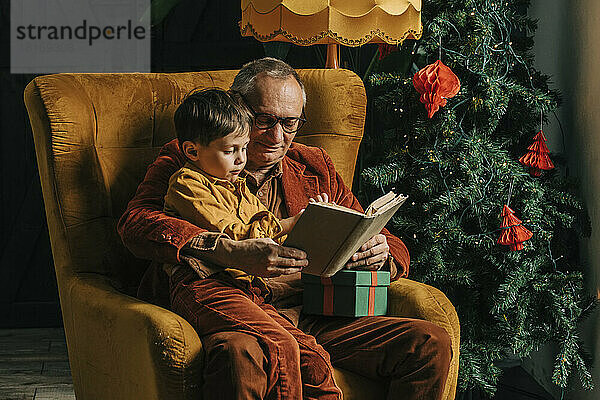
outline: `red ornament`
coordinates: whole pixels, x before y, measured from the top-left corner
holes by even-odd
[[[534,142],[528,148],[529,151],[518,160],[523,164],[531,169],[529,171],[531,176],[538,177],[541,175],[542,170],[549,170],[554,168],[554,165],[548,155],[549,151],[546,145],[546,138],[541,129],[534,138]]]
[[[378,59],[381,60],[388,56],[389,54],[393,52],[398,51],[398,46],[396,45],[391,45],[386,43],[382,43],[378,45],[379,52],[379,56]]]
[[[514,211],[506,205],[504,205],[501,215],[503,219],[501,227],[503,230],[501,235],[498,240],[498,244],[509,245],[511,251],[523,250],[523,242],[530,239],[533,234],[521,224],[523,223],[514,215]]]
[[[420,100],[425,106],[428,112],[428,117],[431,119],[440,106],[445,106],[448,98],[454,97],[460,91],[460,82],[457,76],[453,73],[451,69],[445,65],[438,59],[436,62],[425,67],[416,73],[413,77],[413,84],[415,88],[421,95]]]

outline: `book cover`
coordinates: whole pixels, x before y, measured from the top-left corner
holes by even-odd
[[[285,246],[294,247],[305,251],[308,255],[309,265],[303,269],[303,273],[329,277],[341,269],[355,252],[370,238],[381,231],[385,225],[408,197],[390,192],[371,203],[364,213],[338,205],[320,202],[310,203],[284,242]]]

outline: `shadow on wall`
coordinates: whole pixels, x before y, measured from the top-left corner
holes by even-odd
[[[600,248],[600,236],[597,232],[600,222],[600,205],[595,199],[600,198],[600,171],[598,167],[600,148],[600,108],[597,104],[597,96],[600,91],[600,46],[596,43],[600,37],[600,3],[596,0],[584,0],[577,2],[567,2],[560,0],[533,0],[529,11],[530,15],[539,21],[534,49],[537,67],[552,78],[553,86],[562,93],[563,104],[554,115],[546,115],[547,122],[543,126],[551,153],[564,153],[569,161],[567,174],[579,180],[581,192],[587,206],[592,228],[592,235],[581,243],[582,260],[587,266],[586,282],[589,292],[600,297],[600,259],[597,255]],[[587,349],[596,361],[592,372],[596,389],[592,391],[583,390],[578,380],[573,380],[573,387],[565,394],[565,398],[587,400],[600,399],[600,318],[600,310],[596,310],[581,326],[581,335]],[[556,398],[560,398],[560,388],[553,384],[551,375],[556,349],[547,346],[534,355],[531,360],[524,361],[524,366],[544,388]]]

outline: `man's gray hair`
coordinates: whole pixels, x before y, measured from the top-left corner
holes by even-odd
[[[303,105],[306,105],[306,95],[304,86],[297,72],[285,62],[275,58],[269,57],[265,57],[247,63],[242,67],[236,76],[231,86],[231,90],[237,91],[248,101],[254,103],[256,95],[256,77],[262,73],[272,78],[285,80],[291,76],[297,81],[300,86],[302,91]]]

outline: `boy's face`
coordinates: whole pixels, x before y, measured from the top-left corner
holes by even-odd
[[[235,182],[246,164],[247,158],[246,152],[249,140],[249,135],[234,132],[224,137],[213,140],[206,146],[194,142],[188,141],[184,142],[182,147],[185,154],[194,165],[210,175],[222,179],[228,180],[231,182]]]

